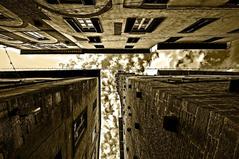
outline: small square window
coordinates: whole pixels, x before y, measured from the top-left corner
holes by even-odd
[[[131,89],[132,87],[131,83],[130,85],[129,83],[128,88]]]
[[[101,43],[101,41],[100,37],[88,37],[89,41],[89,43]]]
[[[138,98],[142,98],[142,92],[136,92],[136,97]]]
[[[137,38],[128,38],[127,43],[137,43],[138,42],[140,38],[136,37]]]
[[[168,131],[174,132],[178,132],[179,122],[178,118],[175,116],[164,116],[163,121],[163,128]]]
[[[134,47],[133,45],[126,45],[125,48],[129,48],[130,49]]]
[[[95,45],[95,48],[104,48],[104,46],[102,45]]]

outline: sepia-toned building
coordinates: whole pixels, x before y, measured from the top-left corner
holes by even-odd
[[[156,50],[163,49],[227,49],[239,44],[234,44],[239,38],[239,2],[236,0],[170,0],[31,0],[21,0],[21,2],[14,0],[2,0],[0,3],[0,43],[4,45],[19,48],[22,54],[72,54],[95,53],[150,53],[153,46],[156,46]]]
[[[188,158],[201,159],[235,159],[239,158],[239,124],[238,120],[239,110],[238,103],[239,105],[239,74],[234,72],[207,71],[161,70],[154,76],[140,76],[125,74],[121,71],[117,76],[117,84],[126,88],[122,90],[118,89],[121,100],[122,108],[123,113],[119,119],[120,159],[182,159]]]
[[[100,129],[101,125],[100,92],[100,70],[69,70],[65,71],[53,70],[49,71],[39,70],[37,71],[0,72],[0,148],[0,158],[3,159],[85,159],[99,159]]]

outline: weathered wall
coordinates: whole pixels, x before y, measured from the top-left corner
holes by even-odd
[[[167,78],[162,82],[163,79],[158,77],[132,77],[128,79],[128,85],[131,85],[131,88],[127,87],[127,93],[126,100],[127,106],[125,110],[124,123],[125,121],[124,130],[126,140],[125,143],[125,158],[159,159],[177,159],[182,158],[213,159],[237,159],[239,154],[238,143],[239,145],[239,124],[238,120],[239,110],[239,95],[235,93],[229,93],[228,88],[229,81],[221,81],[191,82],[184,79],[185,83],[178,84],[166,82]],[[176,116],[180,124],[178,133],[168,131],[163,128],[164,116]],[[138,94],[138,98],[136,92],[142,92],[142,97]],[[172,77],[168,79],[174,80]]]
[[[183,37],[176,42],[201,42],[216,37],[223,37],[214,42],[231,42],[239,38],[238,33],[227,33],[238,28],[238,5],[231,6],[223,5],[230,0],[212,0],[208,1],[204,0],[169,0],[167,4],[162,9],[160,4],[144,4],[142,0],[113,0],[111,5],[111,0],[104,0],[96,1],[96,5],[89,6],[85,6],[81,4],[50,4],[43,0],[32,1],[22,0],[20,4],[15,0],[9,1],[0,1],[0,12],[8,18],[1,18],[0,33],[12,37],[13,39],[0,38],[1,43],[6,45],[13,46],[22,49],[31,49],[29,50],[50,48],[62,50],[60,47],[54,48],[55,44],[61,45],[67,49],[96,48],[97,43],[90,43],[88,37],[93,36],[101,36],[101,44],[106,48],[125,48],[126,44],[137,48],[150,48],[159,42],[163,42],[172,37]],[[127,18],[133,17],[142,18],[153,18],[164,17],[166,18],[156,29],[153,33],[138,33],[136,34],[124,32]],[[76,32],[64,21],[64,17],[99,18],[103,33],[89,32]],[[185,28],[195,23],[202,18],[219,18],[218,20],[192,33],[179,33]],[[37,40],[23,34],[22,31],[35,31],[47,37],[50,40]],[[127,43],[128,37],[137,37],[141,39],[136,43]],[[115,36],[115,31],[118,32]]]
[[[97,142],[99,138],[99,127],[98,104],[93,112],[93,103],[98,100],[98,83],[97,78],[79,78],[77,79],[61,80],[53,82],[38,84],[6,90],[0,90],[0,153],[5,159],[12,158],[19,158],[26,159],[31,158],[38,159],[55,158],[57,153],[61,154],[61,158],[78,158],[85,154],[88,158],[92,156],[92,149],[86,149],[89,145],[96,149],[96,154],[98,153],[97,148]],[[73,137],[73,122],[77,116],[81,113],[85,106],[87,109],[87,128],[76,150],[78,150],[73,155]],[[97,128],[96,131],[96,137],[93,143],[91,139],[95,124]]]

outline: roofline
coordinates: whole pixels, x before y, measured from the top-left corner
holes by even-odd
[[[30,70],[12,71],[0,71],[0,78],[36,78],[41,77],[58,78],[77,77],[99,77],[100,79],[100,69],[92,69],[90,70],[85,69],[81,70]]]
[[[21,50],[21,54],[31,54],[29,55],[38,54],[47,54],[45,55],[52,54],[88,54],[119,54],[142,53],[150,53],[150,49],[149,48],[133,49],[121,49],[107,48],[104,48],[100,49],[71,49],[53,50],[34,50],[28,49],[30,50],[24,49]]]

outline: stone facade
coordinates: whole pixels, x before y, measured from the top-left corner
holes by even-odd
[[[79,159],[92,158],[99,159],[100,117],[99,84],[98,78],[95,77],[81,78],[64,78],[32,84],[24,85],[17,87],[12,86],[1,90],[0,93],[0,158],[7,159],[19,158],[20,159],[45,159],[49,158],[56,159]]]
[[[0,1],[0,43],[4,45],[11,46],[21,49],[24,54],[45,53],[60,53],[64,54],[75,53],[149,53],[152,46],[158,45],[158,49],[162,49],[169,48],[174,49],[177,47],[186,49],[195,48],[225,48],[229,47],[232,42],[239,39],[238,32],[239,27],[238,24],[238,1],[234,0],[212,0],[208,1],[188,0],[165,0],[159,1],[153,0],[98,0],[94,1],[90,0],[74,0],[70,1],[66,0],[37,0],[33,1],[25,0],[21,0],[21,4],[16,0],[9,1]]]
[[[126,85],[125,96],[126,107],[124,107],[123,121],[124,145],[124,155],[120,158],[147,159],[183,159],[187,158],[202,159],[238,159],[239,131],[238,115],[239,111],[238,105],[239,103],[238,93],[233,92],[229,92],[230,78],[215,77],[204,77],[200,76],[194,77],[180,76],[176,77],[166,76],[132,76],[127,78],[127,82],[123,81],[119,81],[121,84]],[[121,96],[122,100],[125,98]]]

